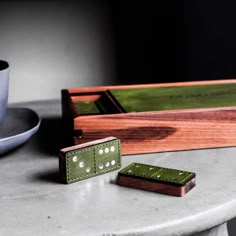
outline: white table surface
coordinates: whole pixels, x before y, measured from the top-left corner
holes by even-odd
[[[61,109],[59,101],[44,101],[11,105],[31,108],[39,114],[42,120],[41,128],[27,143],[10,153],[0,157],[0,207],[1,211],[0,218],[0,235],[128,235],[156,235],[161,236],[188,235],[200,232],[224,223],[236,216],[236,148],[227,148],[174,152],[158,153],[127,156],[122,156],[122,168],[133,162],[139,162],[196,172],[197,186],[183,197],[176,197],[118,186],[116,183],[117,171],[72,184],[66,185],[58,182],[58,149],[61,138]]]

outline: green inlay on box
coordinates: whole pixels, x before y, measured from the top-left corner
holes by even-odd
[[[114,98],[119,105],[127,112],[140,112],[149,111],[172,110],[178,109],[199,108],[221,107],[226,106],[236,106],[236,82],[231,84],[224,84],[202,85],[183,86],[163,87],[138,88],[122,89],[112,89],[108,91]]]
[[[79,101],[75,102],[74,103],[74,104],[79,114],[83,115],[86,114],[97,114],[101,113],[97,106],[95,102],[91,101],[84,101],[86,102],[80,101],[82,102]]]
[[[109,98],[105,92],[98,100],[94,101],[78,101],[74,102],[74,104],[78,113],[78,114],[83,115],[102,114],[112,114],[119,113],[119,109],[118,111],[117,108]]]

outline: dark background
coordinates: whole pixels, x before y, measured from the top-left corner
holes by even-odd
[[[122,0],[118,1],[113,1],[113,15],[116,32],[116,36],[118,75],[119,81],[129,83],[183,81],[208,80],[231,78],[236,77],[236,1],[202,1],[204,0],[192,1],[187,0],[181,1],[176,1],[172,0],[166,1],[143,0],[133,1],[135,0],[127,1]]]
[[[150,83],[157,83],[179,81],[214,80],[236,78],[236,1],[197,1],[185,0],[181,1],[167,0],[163,1],[153,0],[37,0],[6,1],[0,0],[0,58],[9,60],[11,68],[10,91],[9,102],[56,98],[60,99],[60,88],[99,86],[99,85]],[[39,94],[38,87],[44,92]],[[23,88],[24,92],[20,92]]]

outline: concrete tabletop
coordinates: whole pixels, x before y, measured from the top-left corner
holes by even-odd
[[[1,211],[0,218],[0,235],[129,235],[155,235],[162,236],[172,235],[210,235],[215,230],[218,234],[213,235],[227,235],[226,222],[236,216],[236,148],[225,148],[187,151],[160,153],[126,156],[122,156],[122,168],[133,162],[138,162],[196,172],[197,185],[183,197],[176,197],[118,186],[116,180],[118,171],[113,172],[69,185],[61,184],[58,179],[58,158],[57,154],[62,135],[61,130],[61,110],[59,101],[18,103],[11,105],[31,108],[38,113],[42,120],[39,131],[26,143],[22,146],[0,158],[0,207]]]

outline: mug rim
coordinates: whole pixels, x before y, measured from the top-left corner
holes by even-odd
[[[1,60],[0,61],[0,71],[2,71],[8,68],[9,68],[9,63],[7,61]]]

